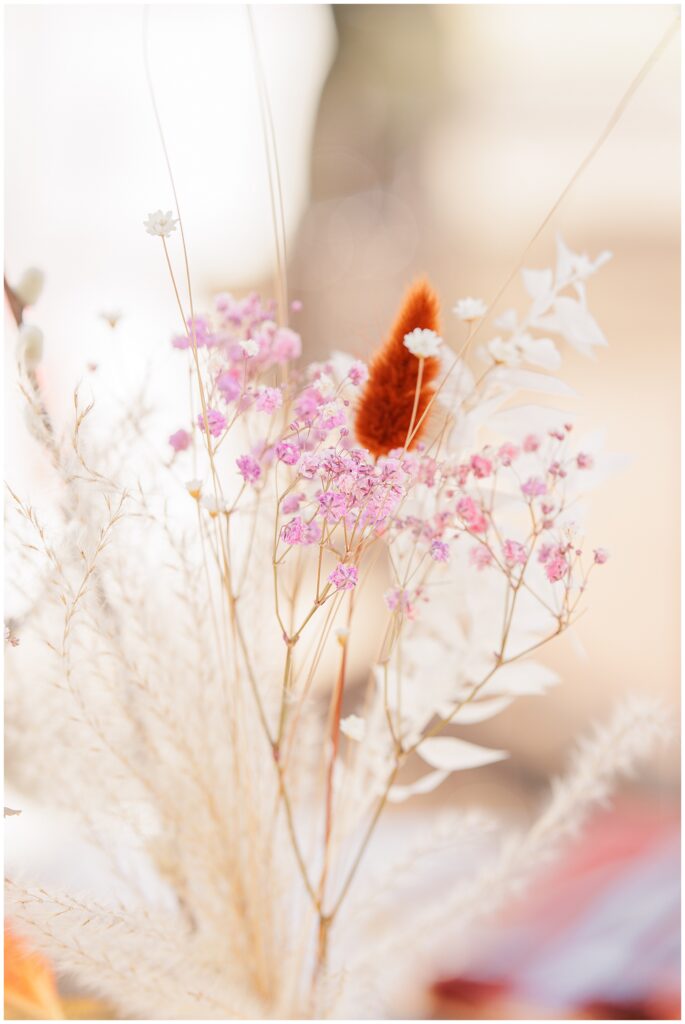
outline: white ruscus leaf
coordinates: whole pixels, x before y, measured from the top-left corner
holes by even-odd
[[[416,751],[431,766],[440,770],[450,772],[475,768],[505,759],[509,755],[505,751],[483,747],[454,737],[436,737],[423,741]]]

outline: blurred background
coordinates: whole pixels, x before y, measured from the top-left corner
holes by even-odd
[[[365,358],[384,336],[405,287],[419,273],[427,274],[443,299],[447,341],[458,326],[447,310],[463,295],[491,298],[677,11],[669,6],[301,5],[252,8],[272,109],[283,183],[291,295],[304,303],[295,321],[310,360],[339,347]],[[486,804],[523,820],[533,814],[550,773],[560,770],[574,737],[628,690],[661,694],[679,715],[679,619],[680,53],[675,37],[605,144],[532,250],[528,266],[552,265],[556,230],[576,252],[613,251],[614,259],[589,285],[589,303],[610,344],[593,363],[565,349],[562,375],[576,390],[579,431],[603,429],[608,450],[630,456],[630,462],[595,494],[587,530],[611,551],[611,563],[593,585],[590,613],[544,655],[564,680],[543,702],[528,697],[469,736],[513,751],[508,764],[465,775],[433,800]],[[148,373],[161,439],[175,429],[187,382],[168,352],[176,314],[158,247],[141,226],[148,211],[174,206],[145,81],[142,8],[138,6],[7,6],[5,54],[5,262],[10,282],[29,264],[45,269],[46,289],[30,318],[46,333],[46,352],[41,371],[53,415],[67,417],[74,380],[98,376],[118,402]],[[494,946],[468,977],[454,974],[447,950],[438,988],[413,1010],[443,1016],[547,1016],[560,1007],[603,1017],[650,994],[649,1017],[676,1006],[679,759],[675,743],[624,791],[609,834],[603,820],[548,885],[562,902],[528,907],[537,927],[583,903],[568,879],[590,878],[627,886],[607,899],[601,922],[591,912],[546,973],[563,978],[588,935],[603,934],[614,957],[588,992],[541,985],[520,962],[512,979],[510,950]],[[218,291],[272,290],[274,247],[254,63],[244,7],[153,5],[147,14],[150,66],[182,207],[198,307]],[[6,316],[6,477],[16,489],[38,496],[44,486],[41,458],[23,435],[21,407],[14,385],[14,332]],[[670,881],[648,919],[616,925],[630,893],[655,894],[656,878]],[[628,985],[653,929],[665,942],[640,984]],[[516,282],[501,302],[504,309],[523,297]],[[33,846],[28,830],[19,857]]]

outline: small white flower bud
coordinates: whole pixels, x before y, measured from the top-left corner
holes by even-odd
[[[329,374],[323,373],[316,379],[314,383],[317,390],[324,397],[329,397],[333,395],[336,389],[335,384],[332,378]]]
[[[403,344],[412,354],[418,358],[432,358],[439,355],[439,348],[443,341],[434,330],[428,329],[417,328],[405,335]]]
[[[239,342],[241,348],[244,354],[247,358],[251,358],[258,354],[259,348],[258,344],[253,339],[247,339]]]
[[[151,235],[166,238],[174,231],[178,220],[173,218],[171,210],[164,213],[161,209],[149,214],[144,224],[147,233]]]
[[[215,518],[222,512],[226,511],[226,504],[214,495],[204,495],[200,500],[200,504],[206,509],[211,517]]]
[[[30,267],[25,270],[18,284],[14,289],[15,294],[23,306],[31,306],[36,303],[42,291],[45,279],[43,271],[34,267]]]
[[[470,322],[480,319],[487,313],[487,305],[480,299],[468,298],[459,299],[453,310],[454,314],[463,321]]]
[[[43,333],[38,327],[28,324],[22,324],[19,330],[19,335],[17,349],[18,358],[23,361],[27,369],[34,369],[41,361],[43,354]]]

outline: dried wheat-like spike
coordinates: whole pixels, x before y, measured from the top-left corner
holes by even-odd
[[[368,378],[356,413],[355,430],[358,440],[376,457],[405,445],[412,420],[419,365],[419,360],[404,345],[405,336],[417,328],[432,330],[439,334],[439,305],[437,296],[426,280],[419,280],[409,289],[389,336],[373,357]],[[433,383],[440,370],[440,359],[431,357],[424,360],[421,388],[415,415],[415,424],[420,424],[408,446],[413,447],[420,438],[426,425],[426,420],[422,418],[434,391]]]

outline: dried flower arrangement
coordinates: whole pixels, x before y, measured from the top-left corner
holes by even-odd
[[[173,500],[195,503],[197,527],[192,536],[177,531],[173,514],[154,509],[154,488],[127,491],[116,481],[110,461],[83,439],[86,416],[77,399],[74,435],[60,443],[43,404],[28,327],[21,326],[21,370],[34,434],[46,445],[63,482],[63,527],[48,532],[35,510],[13,495],[16,511],[32,533],[24,550],[45,560],[40,600],[20,628],[23,652],[32,634],[47,636],[51,659],[30,686],[9,686],[8,745],[14,751],[44,728],[50,743],[16,759],[44,796],[65,806],[115,863],[127,842],[137,848],[154,876],[111,907],[86,898],[8,884],[11,917],[59,964],[130,1012],[166,1016],[248,1017],[338,1014],[368,963],[398,963],[397,924],[373,933],[374,957],[360,945],[379,898],[350,894],[385,806],[436,789],[451,773],[492,763],[507,755],[448,734],[450,726],[482,722],[506,709],[520,694],[542,693],[556,677],[530,656],[575,623],[591,574],[608,559],[602,547],[588,553],[578,525],[577,501],[595,472],[593,454],[573,448],[570,421],[530,431],[531,409],[520,405],[521,393],[569,394],[555,374],[561,358],[554,336],[587,353],[606,343],[586,304],[586,282],[607,259],[577,256],[559,238],[556,270],[523,272],[532,305],[520,321],[511,310],[497,321],[502,333],[481,350],[484,368],[476,379],[460,354],[447,362],[438,329],[438,299],[425,281],[414,286],[370,367],[338,352],[328,363],[297,369],[301,338],[275,321],[273,304],[219,295],[213,316],[191,315],[171,344],[187,357],[200,409],[168,439],[175,456],[197,474]],[[411,924],[434,936],[441,921],[467,920],[505,896],[609,789],[613,777],[647,749],[664,726],[659,711],[645,701],[627,704],[584,748],[531,833],[506,839],[493,863]],[[341,715],[361,594],[381,560],[387,573],[385,624],[369,682],[354,714]],[[330,700],[311,695],[325,644],[332,636],[339,647],[339,667]],[[479,824],[466,814],[421,837],[421,849],[454,842]],[[454,311],[467,330],[466,349],[486,309],[480,302],[462,299]],[[351,964],[336,953],[336,931],[361,929]],[[147,222],[167,253],[174,220],[158,213]],[[383,882],[398,885],[421,851],[411,850]],[[404,765],[417,758],[431,770],[403,784]],[[270,602],[281,644],[270,645],[265,610]],[[241,450],[231,469],[219,459],[237,436]],[[514,435],[480,446],[476,440],[487,429],[494,438],[514,423]],[[165,586],[148,585],[161,572]]]
[[[457,920],[461,933],[528,881],[542,863],[665,732],[664,713],[646,698],[628,700],[581,744],[566,776],[555,785],[548,805],[528,832],[500,835],[493,855],[468,879],[452,879],[437,905],[404,908],[402,888],[433,850],[453,848],[494,824],[473,812],[442,816],[377,877],[368,876],[366,856],[388,805],[432,792],[453,773],[490,764],[508,756],[455,736],[452,729],[486,721],[523,695],[542,694],[557,678],[533,655],[576,623],[590,579],[609,556],[583,539],[581,497],[597,479],[599,454],[574,445],[573,423],[552,409],[525,403],[531,393],[555,397],[572,393],[558,376],[561,341],[588,355],[607,342],[587,306],[587,282],[608,258],[576,255],[559,238],[555,269],[522,271],[530,306],[522,317],[509,310],[496,321],[500,333],[481,347],[477,375],[467,359],[493,305],[463,298],[453,309],[464,336],[452,347],[441,338],[437,296],[425,280],[410,288],[388,337],[368,365],[342,353],[302,369],[300,336],[289,326],[284,288],[277,303],[219,294],[211,314],[196,314],[181,218],[158,210],[144,226],[161,244],[183,327],[172,342],[191,377],[190,409],[169,440],[171,459],[134,482],[125,479],[130,447],[149,443],[129,414],[118,438],[99,445],[77,392],[73,431],[61,439],[45,406],[38,372],[43,336],[22,318],[41,290],[35,276],[6,292],[20,332],[19,369],[31,431],[47,450],[60,482],[57,514],[49,527],[33,506],[11,492],[20,567],[28,593],[26,614],[8,626],[7,744],[18,786],[63,809],[107,860],[118,885],[110,901],[8,881],[5,904],[14,926],[61,969],[127,1014],[163,1018],[368,1017],[421,947],[429,950]],[[373,605],[369,584],[386,574],[376,658],[350,711],[350,650]],[[330,694],[317,687],[324,651],[337,650],[337,669]],[[173,270],[178,224],[185,281]]]

